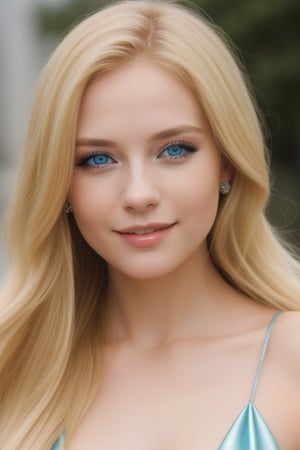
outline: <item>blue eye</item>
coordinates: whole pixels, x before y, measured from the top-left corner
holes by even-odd
[[[96,154],[89,158],[87,162],[92,165],[102,165],[107,164],[112,161],[112,158],[105,154]]]
[[[104,153],[94,153],[96,154],[91,154],[86,156],[81,159],[77,165],[80,166],[93,168],[102,167],[109,165],[115,162],[110,156]]]
[[[189,154],[197,151],[197,148],[189,144],[183,143],[174,143],[169,145],[161,152],[159,156],[162,157],[172,160],[179,160],[188,156]]]

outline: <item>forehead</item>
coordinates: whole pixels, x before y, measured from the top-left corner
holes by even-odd
[[[109,72],[96,77],[88,86],[84,94],[80,110],[79,119],[78,134],[87,133],[92,129],[107,130],[113,132],[120,131],[124,125],[133,129],[144,127],[150,128],[160,126],[175,126],[185,123],[196,126],[207,127],[207,121],[200,105],[193,91],[175,76],[172,72],[149,60],[141,57],[133,60]]]

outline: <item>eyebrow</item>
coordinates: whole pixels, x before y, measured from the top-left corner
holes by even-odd
[[[167,138],[174,137],[192,132],[202,133],[203,131],[202,129],[196,126],[190,125],[182,125],[174,128],[166,129],[152,135],[149,140],[151,142]],[[112,141],[104,139],[86,138],[81,138],[76,141],[76,146],[86,146],[97,147],[101,146],[110,147],[115,146],[115,143]]]
[[[174,137],[175,137],[179,135],[184,134],[191,132],[195,132],[202,133],[203,131],[202,129],[196,126],[188,125],[182,125],[184,126],[180,126],[173,128],[167,129],[159,132],[150,137],[150,141],[154,141],[165,138]]]

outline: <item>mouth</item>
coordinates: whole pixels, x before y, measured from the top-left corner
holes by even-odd
[[[136,235],[141,236],[154,233],[160,231],[166,230],[170,228],[176,224],[176,222],[172,223],[162,223],[143,225],[138,225],[126,228],[119,231],[117,232],[121,234],[132,235]]]
[[[171,229],[175,226],[177,222],[171,223],[153,223],[142,225],[137,225],[133,226],[123,229],[116,231],[119,235],[131,248],[144,249],[156,248],[171,232]]]
[[[158,229],[156,229],[152,228],[154,229],[139,230],[128,233],[126,234],[140,235],[144,235],[152,233],[156,231],[158,231]]]

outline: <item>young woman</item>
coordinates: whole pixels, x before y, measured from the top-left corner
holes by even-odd
[[[154,3],[144,0],[137,2],[128,1],[108,7],[83,21],[63,40],[47,64],[37,90],[25,150],[9,220],[10,268],[1,298],[0,417],[0,449],[5,450],[45,450],[54,449],[83,450],[200,450],[295,450],[300,448],[300,312],[300,265],[284,247],[263,214],[269,193],[268,172],[264,144],[257,114],[240,69],[220,32],[190,11],[171,3]]]

